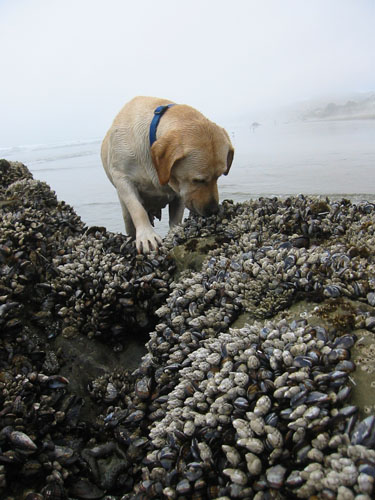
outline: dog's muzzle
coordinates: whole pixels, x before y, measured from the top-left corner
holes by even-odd
[[[211,215],[213,215],[217,214],[219,210],[219,206],[215,199],[203,208],[203,215],[207,217]]]
[[[203,216],[206,217],[217,214],[219,211],[219,206],[218,202],[215,201],[217,200],[212,200],[211,202],[203,206],[197,206],[197,204],[193,203],[187,203],[186,206],[191,212],[197,215]]]

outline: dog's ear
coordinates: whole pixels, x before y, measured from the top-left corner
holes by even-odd
[[[176,162],[184,156],[182,145],[176,133],[172,132],[155,141],[151,148],[151,152],[152,160],[156,170],[161,185],[166,185],[169,181],[172,168]]]
[[[224,175],[228,175],[230,169],[233,161],[234,155],[234,150],[235,149],[231,148],[228,153],[227,158],[227,169],[224,173]]]

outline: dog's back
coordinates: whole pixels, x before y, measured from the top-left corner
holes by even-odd
[[[111,166],[116,165],[123,169],[127,169],[128,163],[130,168],[136,168],[143,167],[147,172],[148,176],[155,177],[155,173],[152,165],[148,138],[149,132],[149,127],[155,110],[158,106],[172,103],[172,101],[153,97],[137,96],[123,106],[123,107],[116,116],[102,143],[101,152],[101,157],[104,168],[108,176],[112,183]]]

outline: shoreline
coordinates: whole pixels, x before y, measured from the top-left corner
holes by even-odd
[[[363,120],[366,121],[371,120],[375,120],[375,114],[368,114],[370,115],[349,116],[325,117],[327,118],[302,118],[302,120],[300,121],[307,122],[318,122],[339,121],[359,121]]]

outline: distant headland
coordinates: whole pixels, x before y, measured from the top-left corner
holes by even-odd
[[[375,92],[373,92],[355,100],[348,100],[344,103],[340,103],[330,102],[325,105],[313,108],[303,113],[301,117],[304,120],[343,120],[366,119],[375,119]]]

